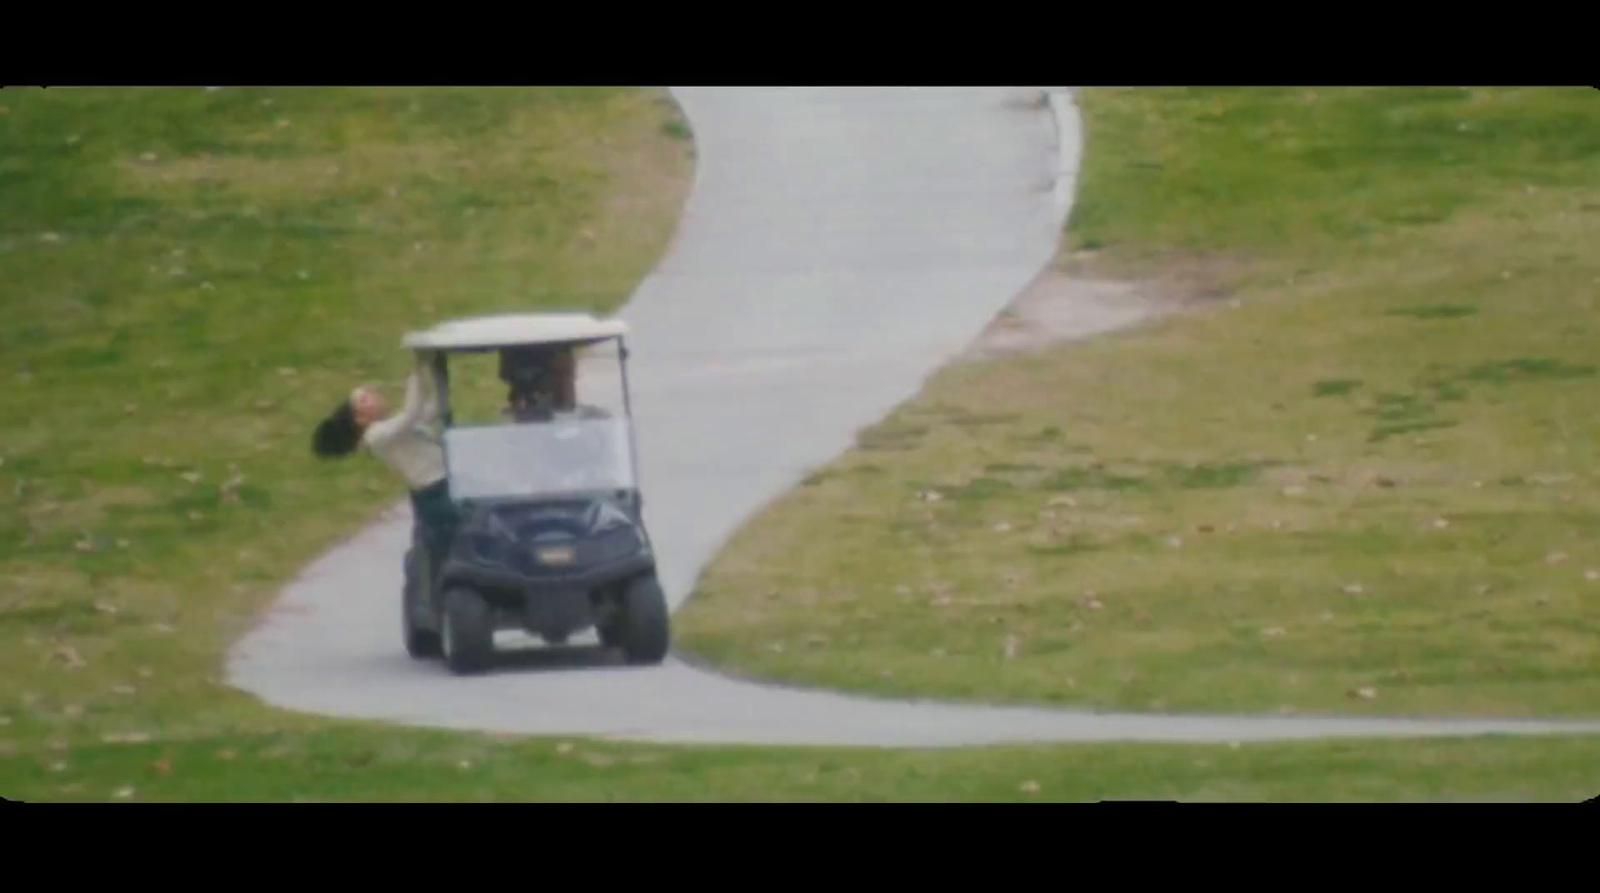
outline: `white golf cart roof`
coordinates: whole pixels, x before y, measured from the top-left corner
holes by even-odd
[[[412,349],[445,350],[484,350],[527,345],[588,342],[611,339],[626,335],[628,331],[627,323],[617,319],[601,319],[586,313],[510,313],[472,317],[445,322],[423,331],[408,333],[403,340],[403,346]]]

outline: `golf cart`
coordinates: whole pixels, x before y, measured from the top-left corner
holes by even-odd
[[[403,620],[406,648],[415,659],[439,657],[457,674],[484,672],[493,656],[497,631],[521,630],[556,646],[593,627],[603,647],[620,649],[630,664],[660,664],[669,647],[669,610],[657,578],[653,547],[643,524],[626,365],[625,323],[581,314],[512,314],[456,320],[404,338],[406,348],[430,352],[440,403],[449,491],[458,519],[438,567],[431,567],[417,541],[406,555]],[[453,354],[500,353],[502,379],[516,387],[518,369],[528,369],[526,360],[615,341],[621,376],[621,412],[616,414],[573,412],[567,406],[539,417],[458,426],[450,402],[448,358]]]

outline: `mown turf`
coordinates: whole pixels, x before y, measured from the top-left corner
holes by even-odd
[[[1241,745],[1113,745],[913,751],[706,747],[652,747],[577,740],[524,740],[327,724],[311,729],[283,728],[173,740],[93,742],[38,748],[0,758],[0,795],[27,801],[232,802],[431,802],[742,802],[1071,801],[1162,799],[1186,801],[1331,802],[1510,801],[1580,802],[1600,794],[1600,739],[1390,741]]]
[[[687,193],[693,162],[676,107],[662,91],[607,89],[226,89],[5,90],[0,96],[0,370],[7,396],[0,403],[0,711],[70,718],[65,740],[88,742],[126,730],[184,737],[259,727],[273,716],[220,684],[224,651],[304,564],[405,496],[402,482],[374,460],[318,463],[308,449],[313,425],[360,381],[378,381],[397,405],[412,361],[398,344],[405,331],[464,313],[563,308],[605,311],[619,306],[665,250]],[[0,733],[15,748],[40,743],[21,721]],[[503,389],[490,377],[468,399],[502,401]]]
[[[218,91],[0,93],[0,230],[2,366],[12,397],[0,403],[0,499],[8,499],[0,538],[0,795],[23,800],[235,801],[884,800],[1585,800],[1600,786],[1593,740],[1551,739],[1221,746],[1103,746],[914,752],[745,748],[662,748],[417,731],[305,717],[266,709],[220,683],[222,649],[300,566],[399,496],[395,481],[374,463],[316,466],[304,451],[310,426],[356,378],[378,378],[397,390],[406,365],[395,344],[404,329],[441,316],[521,306],[613,306],[664,246],[687,182],[685,128],[669,109],[630,91]],[[1247,474],[1236,462],[1178,472],[1190,481],[1239,481]],[[968,431],[1006,421],[983,410],[958,415]],[[1023,472],[1023,460],[1001,455],[992,474]],[[1062,432],[1025,430],[1026,442],[1063,441]],[[890,454],[851,468],[868,480]],[[208,176],[192,161],[210,151]]]
[[[858,443],[858,447],[756,518],[721,554],[676,622],[680,644],[712,662],[762,677],[891,694],[1154,709],[1530,715],[1599,713],[1600,419],[1600,262],[1586,247],[1600,237],[1600,94],[1585,89],[1089,90],[1083,95],[1088,149],[1064,268],[1078,275],[1131,277],[1185,286],[1185,312],[1136,331],[1023,357],[950,367]]]

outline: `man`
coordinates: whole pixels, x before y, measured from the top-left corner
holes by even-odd
[[[576,351],[572,346],[510,348],[502,351],[500,359],[500,378],[510,386],[505,414],[519,422],[552,421],[558,414],[573,413],[583,419],[608,418],[610,414],[596,407],[578,404],[576,398]]]
[[[362,446],[386,464],[408,484],[414,516],[414,539],[424,547],[425,567],[431,570],[443,558],[457,519],[449,496],[442,442],[441,416],[432,356],[425,352],[419,353],[407,386],[405,401],[400,411],[385,419],[385,401],[376,387],[357,386],[315,430],[312,445],[315,455],[328,459],[348,456]]]

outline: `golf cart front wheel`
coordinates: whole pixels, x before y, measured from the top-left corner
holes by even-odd
[[[627,662],[634,664],[659,664],[666,658],[670,643],[670,614],[662,588],[654,575],[646,575],[635,579],[623,593],[619,642]]]
[[[493,653],[493,617],[489,604],[477,593],[467,589],[455,588],[446,593],[442,611],[443,648],[446,665],[453,672],[461,675],[481,673],[488,669]]]

